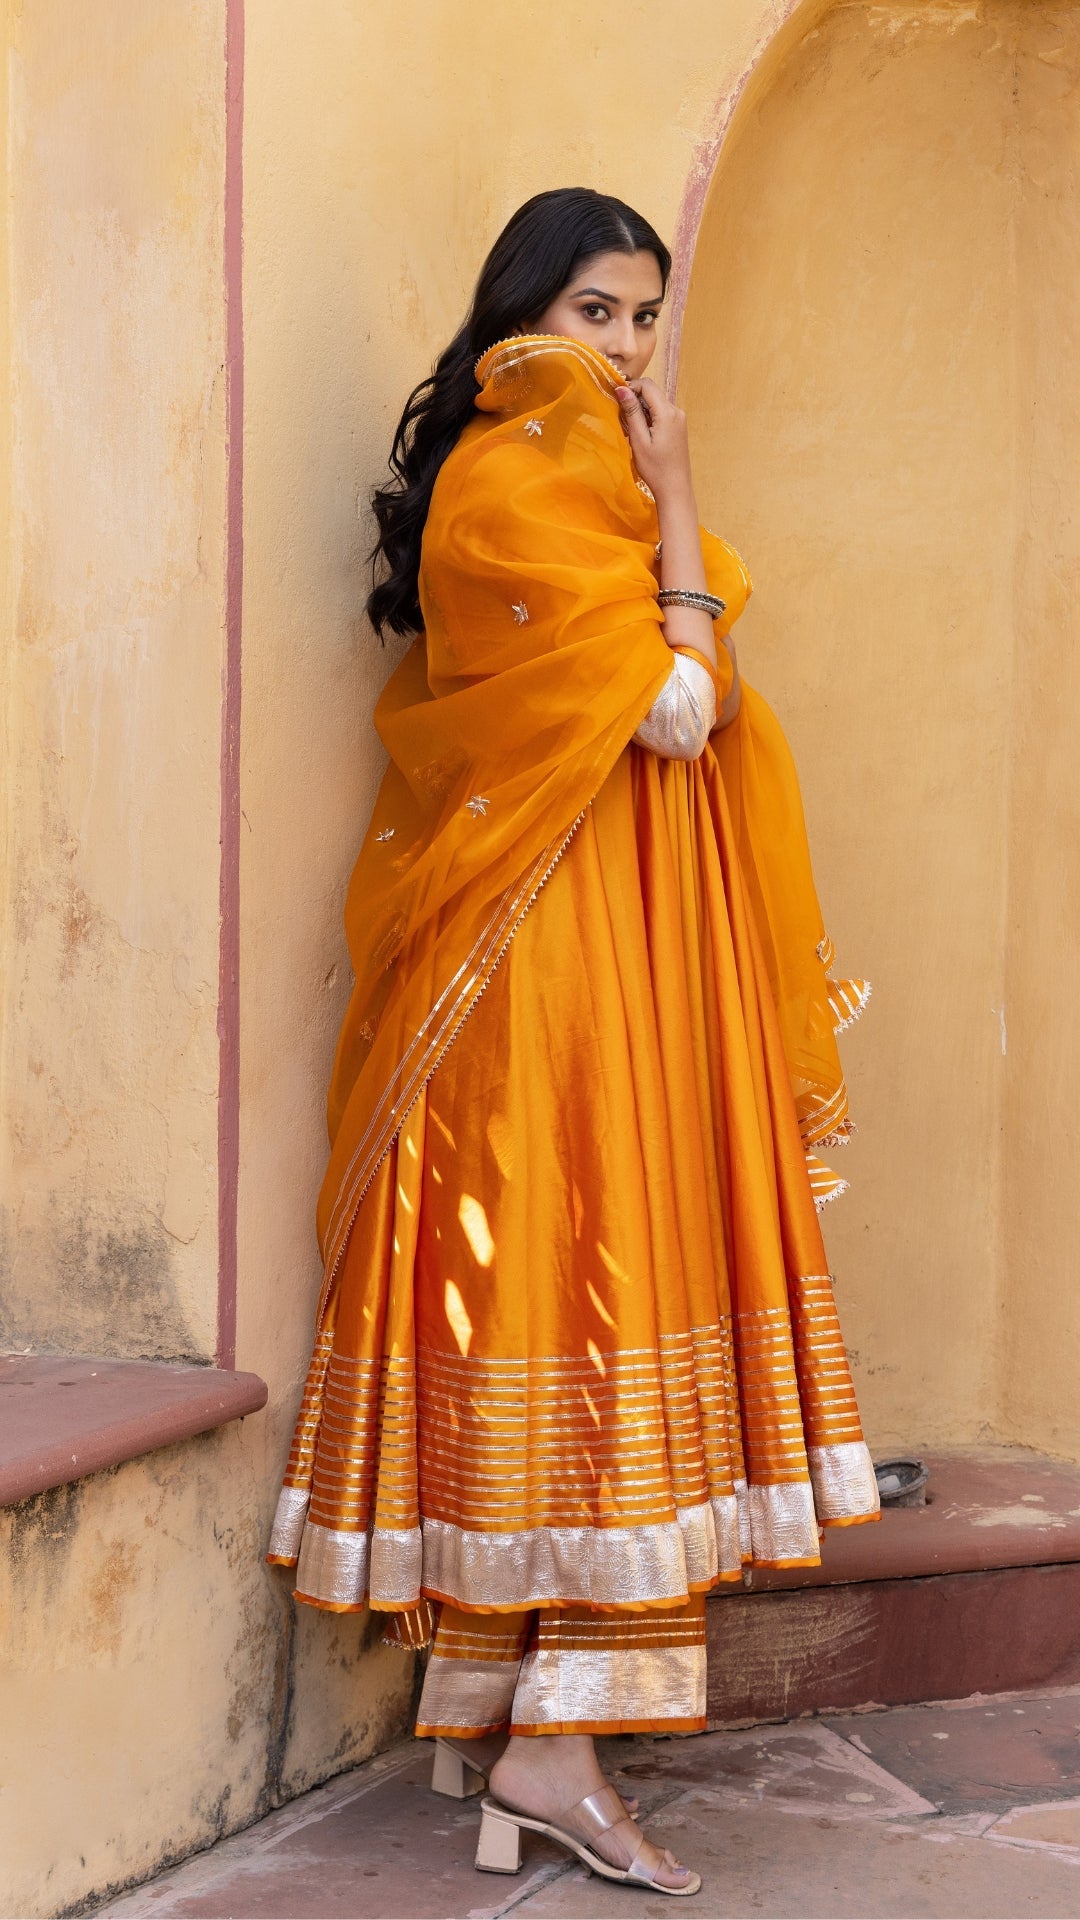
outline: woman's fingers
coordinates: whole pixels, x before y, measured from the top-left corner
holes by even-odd
[[[634,393],[641,408],[646,422],[651,430],[654,420],[653,410],[650,405],[649,397],[645,389],[652,384],[640,378],[628,383],[629,389]]]
[[[655,383],[646,378],[622,383],[616,390],[616,395],[639,475],[656,493],[670,486],[685,487],[691,480],[685,415],[669,400]]]
[[[637,455],[651,445],[650,425],[644,406],[633,388],[628,385],[616,388],[616,397],[621,410],[622,420],[633,450]]]
[[[655,421],[666,412],[674,412],[673,407],[657,384],[647,377],[642,377],[635,385],[641,402],[644,406],[651,420]]]

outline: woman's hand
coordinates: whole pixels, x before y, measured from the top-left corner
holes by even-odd
[[[686,417],[651,380],[641,379],[618,386],[616,395],[638,473],[654,495],[661,542],[659,552],[662,587],[707,592],[707,580],[701,546],[690,461]],[[716,648],[712,619],[706,610],[677,603],[664,609],[663,634],[670,647],[693,649],[715,666]]]
[[[653,381],[643,377],[616,388],[616,396],[639,475],[650,488],[659,503],[666,495],[693,495],[686,415],[670,401]]]

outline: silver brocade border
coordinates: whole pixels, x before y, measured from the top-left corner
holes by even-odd
[[[865,1442],[810,1449],[811,1480],[736,1487],[735,1493],[678,1513],[675,1521],[637,1528],[545,1528],[485,1534],[430,1520],[413,1529],[333,1530],[306,1520],[307,1497],[302,1489],[283,1489],[269,1551],[282,1559],[297,1559],[297,1594],[317,1604],[359,1607],[368,1596],[380,1607],[405,1608],[416,1604],[424,1591],[468,1606],[525,1608],[558,1602],[608,1607],[681,1601],[691,1588],[739,1574],[745,1564],[818,1563],[818,1520],[867,1518],[878,1511],[877,1485]]]
[[[880,1499],[873,1465],[867,1446],[861,1442],[844,1443],[807,1448],[808,1461],[817,1515],[823,1521],[843,1519],[856,1515],[869,1515],[880,1511]]]
[[[703,1632],[699,1643],[682,1646],[649,1645],[606,1651],[602,1648],[536,1648],[525,1653],[513,1698],[512,1723],[523,1727],[550,1726],[556,1727],[644,1723],[699,1722],[706,1712],[706,1651]]]

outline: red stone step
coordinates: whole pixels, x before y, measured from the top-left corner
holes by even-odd
[[[930,1477],[926,1507],[885,1509],[878,1524],[827,1531],[821,1568],[754,1573],[750,1590],[721,1588],[708,1607],[710,1726],[750,1724],[845,1708],[902,1704],[1080,1682],[1080,1468],[1020,1449],[944,1451],[928,1456]]]
[[[0,1354],[0,1505],[9,1505],[166,1445],[203,1433],[260,1409],[267,1401],[267,1385],[255,1374],[191,1365],[80,1356],[33,1356]]]

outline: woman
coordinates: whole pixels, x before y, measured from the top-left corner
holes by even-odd
[[[391,759],[349,893],[347,924],[356,979],[329,1089],[331,1159],[318,1213],[325,1274],[314,1353],[269,1557],[298,1567],[297,1597],[334,1610],[385,1609],[400,1645],[433,1643],[416,1732],[455,1742],[489,1780],[477,1865],[515,1871],[522,1824],[549,1832],[606,1876],[689,1895],[699,1878],[649,1842],[598,1768],[595,1733],[699,1729],[705,1724],[705,1593],[750,1566],[816,1565],[820,1527],[876,1518],[877,1494],[845,1361],[815,1209],[843,1185],[806,1150],[851,1129],[832,1029],[862,1010],[864,983],[830,981],[794,773],[775,719],[739,677],[729,631],[751,588],[738,555],[698,526],[684,417],[646,377],[671,259],[649,224],[620,202],[584,189],[540,194],[515,215],[488,256],[467,322],[405,409],[392,452],[393,484],[375,494],[382,576],[368,603],[374,626],[417,637],[380,698],[375,722]]]

